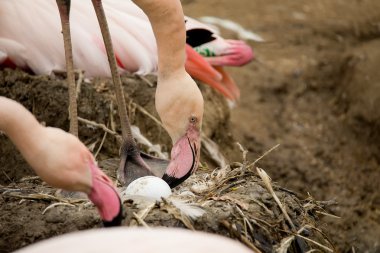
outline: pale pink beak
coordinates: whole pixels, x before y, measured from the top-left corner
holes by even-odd
[[[195,172],[198,166],[199,159],[200,145],[200,138],[199,131],[194,126],[190,126],[185,135],[178,140],[174,145],[171,152],[171,160],[167,169],[162,179],[166,181],[171,188],[173,188],[185,181],[191,174]]]
[[[90,167],[92,175],[92,191],[88,196],[91,201],[96,205],[101,216],[105,227],[117,226],[121,225],[123,211],[121,201],[117,192],[112,182],[96,165],[92,163]]]
[[[247,44],[243,41],[237,40],[225,40],[228,44],[228,46],[223,52],[221,55],[209,57],[205,57],[206,61],[213,66],[241,66],[246,64],[250,62],[254,59],[254,56],[252,48]]]

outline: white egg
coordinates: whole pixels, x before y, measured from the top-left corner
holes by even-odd
[[[137,179],[130,183],[126,189],[122,193],[122,198],[128,198],[128,196],[137,196],[146,197],[155,200],[161,200],[161,196],[162,197],[166,198],[172,194],[171,188],[169,186],[164,180],[158,177],[152,176],[146,176]]]

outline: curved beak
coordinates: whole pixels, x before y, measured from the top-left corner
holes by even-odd
[[[199,160],[200,142],[199,134],[194,138],[189,137],[188,134],[186,134],[178,140],[174,145],[171,152],[171,160],[167,169],[162,179],[167,182],[170,187],[173,188],[177,186],[187,179],[197,169]]]
[[[222,67],[218,65],[214,66],[210,65],[208,58],[214,59],[218,57],[203,57],[188,45],[186,45],[186,49],[187,57],[185,65],[186,71],[193,77],[209,85],[218,91],[222,94],[227,98],[233,101],[238,100],[240,96],[240,91],[236,84],[232,78],[228,73],[224,71]]]
[[[121,225],[123,211],[121,201],[119,196],[112,182],[95,164],[91,163],[90,166],[92,177],[92,188],[91,192],[88,196],[91,201],[95,204],[98,210],[103,221],[105,227],[117,226]]]

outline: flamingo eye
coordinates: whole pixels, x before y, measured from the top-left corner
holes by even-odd
[[[194,124],[197,123],[197,117],[193,116],[192,115],[189,119],[189,122]]]

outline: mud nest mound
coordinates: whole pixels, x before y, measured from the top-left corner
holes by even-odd
[[[237,239],[255,252],[304,252],[314,249],[321,251],[334,251],[333,247],[318,225],[319,215],[327,215],[324,209],[330,202],[318,202],[311,197],[301,201],[295,193],[272,183],[263,170],[256,168],[256,162],[247,162],[246,152],[242,147],[243,158],[241,162],[230,163],[215,170],[205,164],[182,185],[176,188],[169,198],[154,202],[143,199],[124,199],[124,226],[158,226],[179,227],[210,232]],[[72,231],[102,227],[101,221],[94,207],[86,198],[65,198],[37,178],[4,135],[0,137],[0,164],[4,176],[0,184],[0,252],[9,252],[37,241]],[[49,125],[67,129],[67,89],[62,78],[44,76],[36,77],[20,71],[5,70],[0,73],[0,94],[21,102],[33,112],[39,120]],[[144,113],[132,115],[132,120],[152,143],[160,143],[159,152],[166,153],[170,144],[170,139],[153,118],[157,117],[153,108],[153,101],[155,80],[153,76],[144,80],[139,77],[128,76],[123,78],[126,90],[135,100],[129,100],[130,112],[139,111]],[[105,127],[117,132],[117,119],[112,119],[114,112],[112,105],[114,98],[108,90],[108,81],[97,81],[91,82],[83,82],[79,102],[79,115],[93,122],[102,123]],[[85,143],[97,153],[100,166],[110,177],[115,178],[118,152],[117,135],[106,134],[103,128],[89,123],[80,125],[80,134]],[[205,124],[205,136],[213,139],[226,150],[231,149],[228,145],[232,140],[228,133],[228,109],[223,99],[211,90],[203,87],[206,103]],[[203,152],[203,159],[211,159],[209,153]],[[151,117],[151,124],[147,119],[143,117]],[[218,129],[224,128],[223,135]],[[213,160],[219,159],[214,154]]]
[[[271,183],[269,179],[264,176],[260,179],[254,169],[254,163],[236,163],[211,172],[201,170],[191,177],[168,198],[155,202],[140,198],[124,199],[124,213],[123,226],[140,226],[153,227],[157,226],[178,227],[220,234],[240,241],[255,252],[305,252],[311,249],[317,249],[328,252],[334,250],[328,239],[318,227],[318,216],[324,213],[324,207],[331,203],[314,201],[311,197],[305,200],[300,200],[295,193]],[[102,227],[101,221],[94,206],[86,199],[59,197],[55,189],[48,187],[36,177],[27,177],[1,188],[1,197],[0,218],[2,222],[0,252],[8,252],[46,238],[72,231]]]

